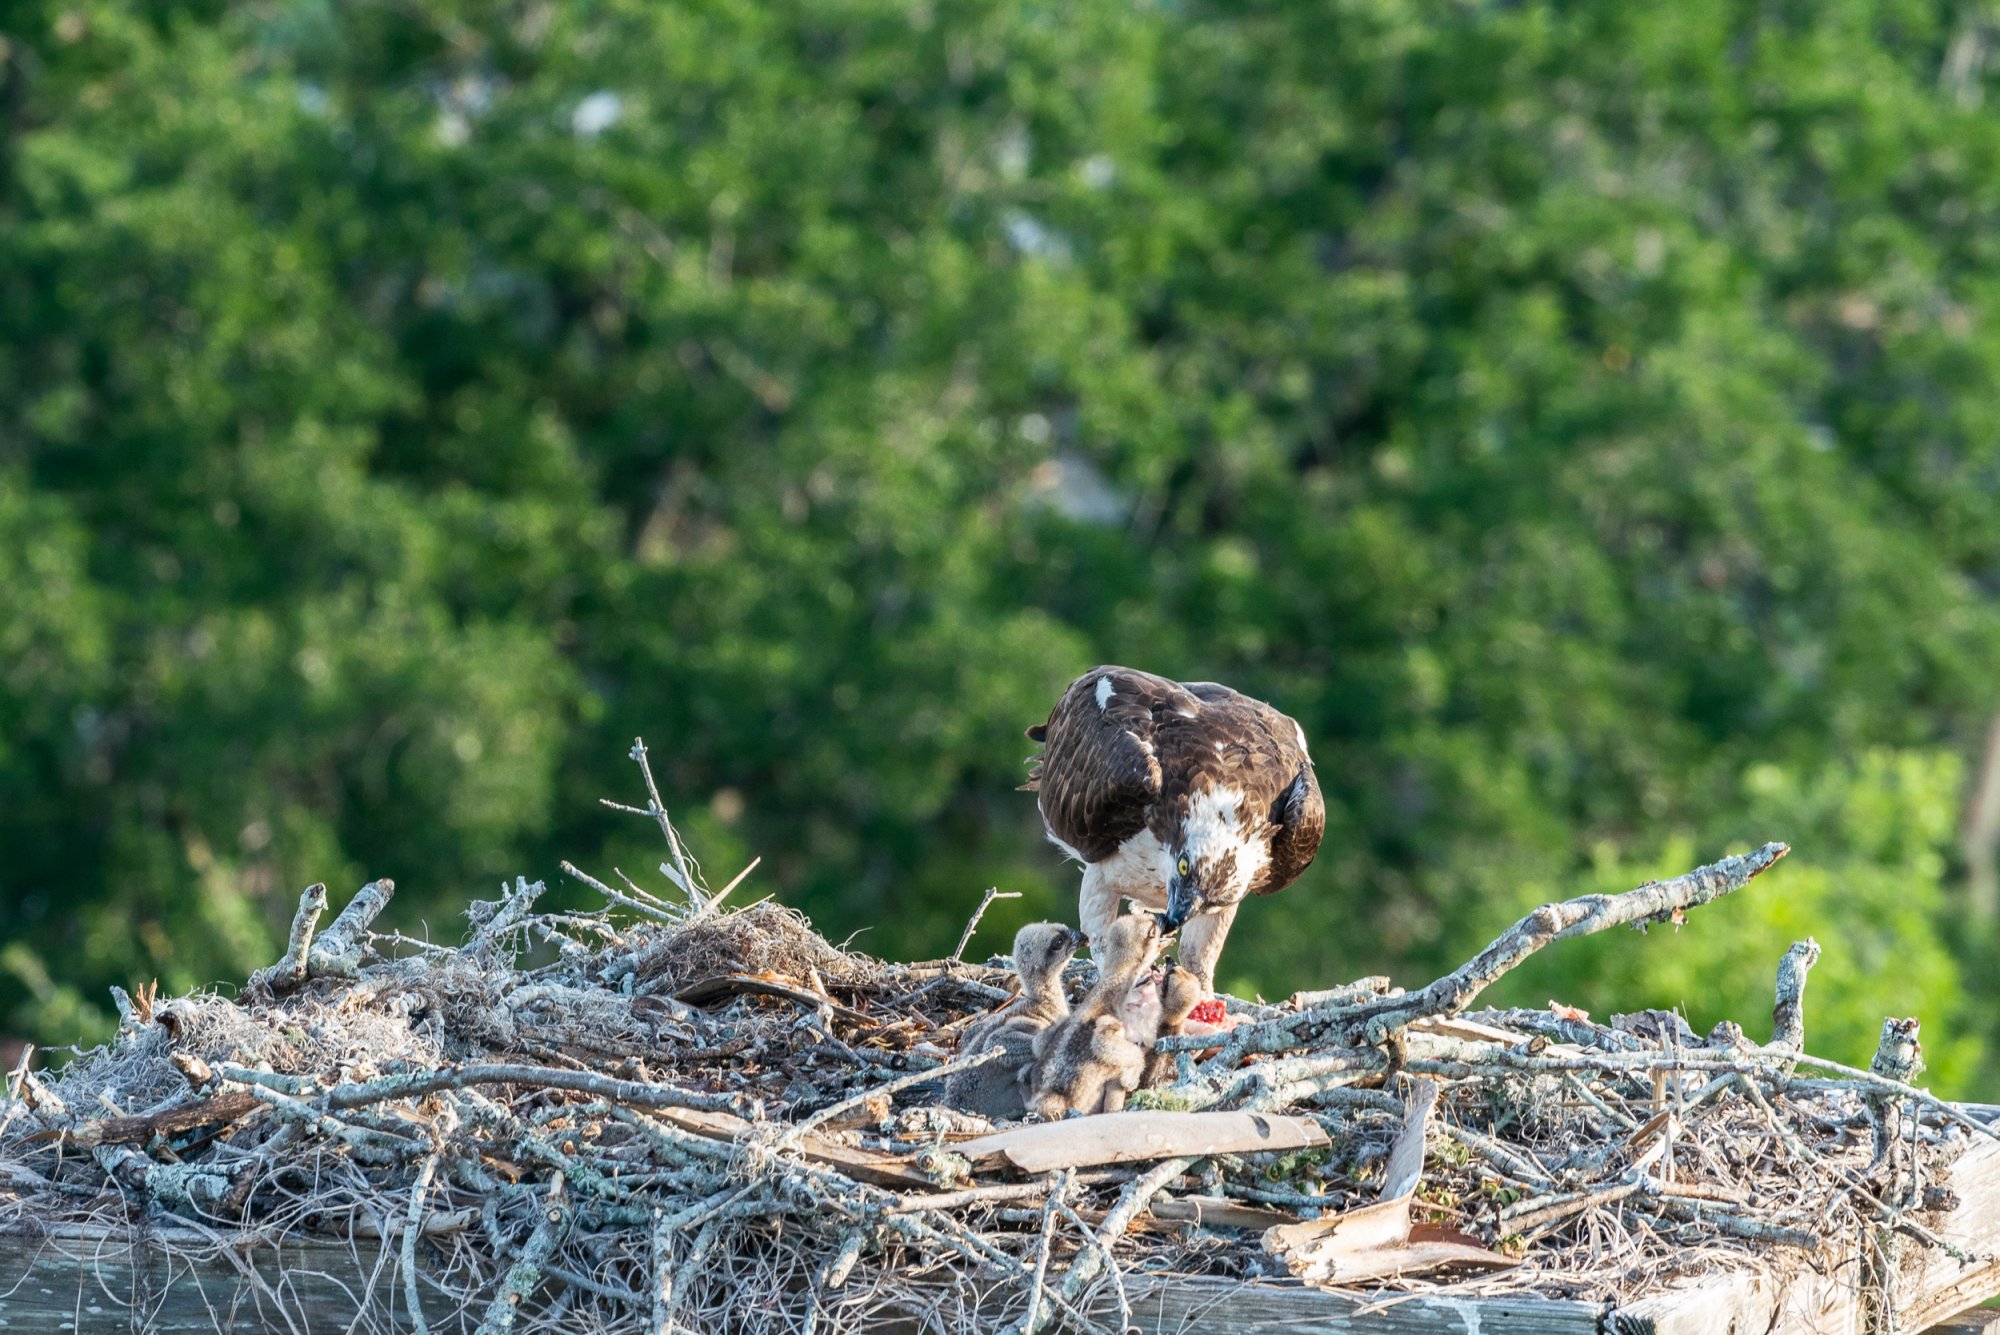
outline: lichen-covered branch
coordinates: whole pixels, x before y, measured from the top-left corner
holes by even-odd
[[[1822,953],[1817,941],[1809,937],[1792,945],[1780,961],[1777,972],[1771,1046],[1794,1051],[1802,1050],[1804,1042],[1804,1021],[1803,1000],[1808,974]]]
[[[562,1179],[559,1175],[552,1184],[542,1205],[542,1218],[515,1262],[504,1277],[477,1330],[476,1335],[508,1335],[513,1330],[522,1305],[540,1286],[544,1269],[568,1233],[574,1215],[564,1195]]]
[[[328,905],[327,889],[324,883],[313,883],[303,891],[291,925],[286,953],[277,963],[252,974],[246,986],[251,993],[278,994],[290,991],[305,981],[308,969],[308,956],[315,928]]]
[[[1673,878],[1614,895],[1592,895],[1544,905],[1523,917],[1469,962],[1417,992],[1356,1006],[1347,1022],[1370,1044],[1383,1042],[1390,1032],[1420,1017],[1457,1014],[1492,983],[1548,944],[1629,924],[1678,921],[1690,910],[1740,889],[1787,854],[1789,846],[1774,841],[1748,854],[1732,856]]]
[[[328,928],[310,946],[306,953],[308,976],[350,978],[357,976],[364,956],[367,929],[387,906],[394,894],[394,882],[386,877],[364,885]]]
[[[661,1084],[618,1079],[588,1071],[507,1063],[474,1063],[379,1078],[375,1080],[337,1085],[321,1094],[319,1101],[328,1109],[349,1109],[446,1090],[486,1084],[517,1085],[580,1092],[615,1103],[654,1108],[680,1108],[733,1112],[748,1112],[745,1100],[736,1095],[698,1093]]]

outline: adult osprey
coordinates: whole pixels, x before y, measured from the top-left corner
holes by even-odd
[[[1080,896],[1080,924],[1100,958],[1102,937],[1125,899],[1162,912],[1162,926],[1181,929],[1180,962],[1211,992],[1215,966],[1240,900],[1285,889],[1311,864],[1325,827],[1324,805],[1300,725],[1271,706],[1215,683],[1180,683],[1122,666],[1100,666],[1071,682],[1044,724],[1027,731],[1045,750],[1031,761],[1031,780],[1049,839],[1085,866]]]

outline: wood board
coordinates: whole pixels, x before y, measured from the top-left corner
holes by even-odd
[[[1121,1111],[1027,1125],[955,1144],[953,1149],[978,1163],[1004,1160],[1024,1172],[1041,1173],[1064,1168],[1147,1161],[1179,1156],[1303,1149],[1328,1145],[1328,1135],[1310,1118],[1266,1113]]]
[[[1135,1323],[1143,1330],[1181,1335],[1506,1335],[1702,1335],[1759,1332],[1865,1335],[1870,1314],[1851,1264],[1837,1259],[1820,1274],[1807,1270],[1783,1277],[1762,1273],[1725,1276],[1605,1311],[1602,1305],[1521,1297],[1472,1299],[1433,1294],[1405,1298],[1348,1296],[1281,1281],[1234,1282],[1183,1276],[1128,1274],[1124,1280]],[[79,1335],[191,1335],[219,1330],[292,1330],[301,1335],[350,1331],[369,1298],[400,1329],[404,1302],[399,1274],[379,1248],[312,1240],[251,1246],[199,1266],[168,1258],[120,1236],[0,1236],[0,1332],[61,1330]],[[1921,1331],[1947,1320],[1976,1331],[1982,1318],[1966,1311],[2000,1288],[2000,1144],[1981,1142],[1962,1157],[1946,1179],[1963,1204],[1931,1226],[1973,1258],[1969,1264],[1907,1244],[1900,1275],[1900,1330]],[[452,1304],[426,1291],[425,1313],[438,1332],[464,1330]],[[1116,1310],[1106,1285],[1092,1299],[1092,1312],[1108,1319]]]
[[[400,1275],[379,1248],[312,1241],[242,1249],[235,1257],[193,1266],[142,1250],[125,1238],[34,1238],[12,1235],[0,1239],[0,1334],[62,1330],[67,1335],[205,1335],[219,1331],[292,1331],[300,1335],[334,1335],[355,1330],[357,1316],[372,1294],[380,1328],[406,1328]],[[1631,1329],[1598,1304],[1519,1297],[1476,1299],[1429,1295],[1401,1299],[1352,1297],[1280,1281],[1233,1282],[1194,1277],[1130,1274],[1124,1280],[1134,1322],[1142,1331],[1176,1335],[1583,1335]],[[1756,1310],[1680,1302],[1674,1310],[1708,1323],[1653,1327],[1708,1334],[1812,1330],[1811,1326],[1757,1324]],[[423,1296],[427,1320],[439,1335],[471,1328],[450,1303],[428,1290]],[[1939,1335],[1963,1335],[1989,1328],[1978,1313],[1961,1313],[1940,1329]],[[1088,1308],[1108,1325],[1115,1319],[1116,1299],[1101,1285]],[[887,1318],[884,1331],[903,1329]]]
[[[1868,1290],[1859,1253],[1850,1250],[1782,1274],[1762,1271],[1717,1276],[1624,1305],[1608,1316],[1606,1329],[1616,1335],[1708,1335],[1712,1332],[1808,1332],[1812,1335],[1870,1335],[1877,1301]],[[2000,1143],[1982,1138],[1953,1164],[1944,1181],[1960,1200],[1958,1209],[1925,1219],[1926,1226],[1969,1256],[1969,1263],[1904,1238],[1898,1241],[1897,1329],[1919,1332],[2000,1292]]]

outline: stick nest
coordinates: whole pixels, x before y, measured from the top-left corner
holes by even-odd
[[[16,1070],[0,1118],[0,1232],[120,1240],[138,1235],[189,1265],[215,1261],[247,1238],[320,1239],[354,1252],[359,1331],[411,1329],[413,1302],[437,1329],[586,1331],[863,1331],[895,1315],[923,1329],[1124,1329],[1160,1276],[1299,1284],[1259,1243],[1261,1226],[1337,1213],[1376,1201],[1411,1076],[1438,1083],[1416,1214],[1520,1260],[1500,1272],[1440,1272],[1359,1286],[1358,1293],[1531,1294],[1614,1305],[1715,1270],[1822,1266],[1835,1247],[1859,1248],[1892,1284],[1891,1232],[1929,1246],[1953,1204],[1939,1178],[1976,1132],[1963,1113],[1913,1092],[1915,1026],[1866,1073],[1815,1063],[1790,1042],[1755,1044],[1730,1025],[1698,1038],[1673,1015],[1651,1012],[1599,1025],[1568,1009],[1466,1013],[1466,1001],[1507,964],[1487,957],[1415,994],[1372,980],[1270,1007],[1231,1002],[1246,1021],[1219,1050],[1183,1039],[1177,1079],[1134,1100],[1158,1109],[1245,1109],[1313,1118],[1331,1137],[1324,1149],[1068,1168],[1035,1180],[952,1148],[986,1127],[937,1105],[959,1031],[1006,998],[1012,974],[997,964],[888,964],[831,946],[799,914],[769,902],[727,912],[691,877],[669,896],[609,887],[577,872],[608,898],[598,912],[537,912],[538,884],[475,906],[466,943],[448,949],[366,930],[388,895],[378,882],[313,943],[322,890],[308,891],[287,957],[235,997],[124,998],[121,1033],[51,1074]],[[1187,1223],[1187,1197],[1239,1206],[1233,1223]],[[1555,940],[1574,926],[1530,915],[1517,930]],[[246,1299],[274,1323],[284,1300],[267,1290]],[[1794,1011],[1810,959],[1792,959]]]

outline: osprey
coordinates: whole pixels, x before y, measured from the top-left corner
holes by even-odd
[[[1044,724],[1027,731],[1045,750],[1031,761],[1031,780],[1049,839],[1083,865],[1079,923],[1101,960],[1104,935],[1125,899],[1161,912],[1162,927],[1182,930],[1180,961],[1211,992],[1215,966],[1239,903],[1248,895],[1275,893],[1292,883],[1313,860],[1325,826],[1324,805],[1301,726],[1271,706],[1216,683],[1180,683],[1127,667],[1100,666],[1073,681]]]

